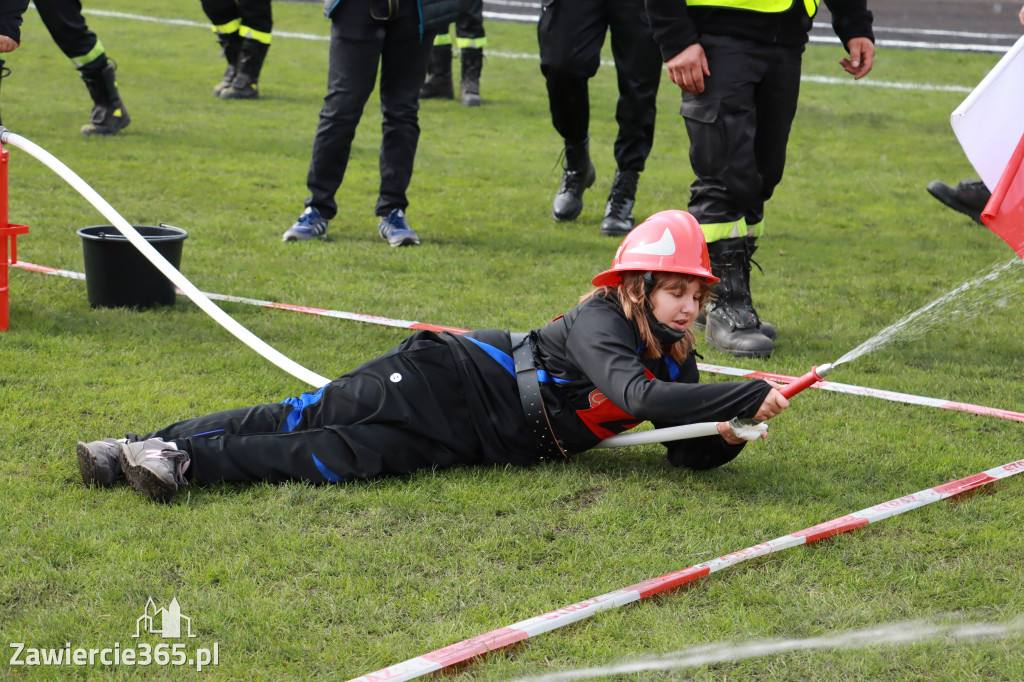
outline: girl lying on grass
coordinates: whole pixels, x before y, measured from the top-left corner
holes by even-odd
[[[86,485],[109,486],[124,478],[132,488],[158,501],[171,502],[180,486],[191,483],[308,481],[314,483],[334,483],[457,465],[494,464],[530,465],[544,459],[586,451],[604,439],[649,420],[657,427],[717,421],[719,435],[667,443],[667,457],[673,465],[705,470],[735,459],[746,443],[727,422],[735,417],[768,420],[789,406],[786,398],[764,380],[700,385],[691,326],[715,285],[703,236],[695,219],[684,211],[665,211],[652,216],[624,238],[609,269],[593,278],[594,288],[575,308],[525,335],[499,330],[478,330],[464,334],[417,332],[392,349],[311,393],[277,403],[228,410],[186,420],[145,435],[77,444],[79,468]]]

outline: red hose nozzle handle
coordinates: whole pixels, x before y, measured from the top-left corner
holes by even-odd
[[[805,389],[821,381],[834,369],[834,365],[829,362],[819,367],[815,367],[809,372],[778,390],[788,400]]]

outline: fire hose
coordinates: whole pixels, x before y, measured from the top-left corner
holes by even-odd
[[[255,335],[223,311],[187,279],[150,244],[105,200],[90,186],[62,162],[45,150],[23,137],[0,126],[0,142],[19,148],[34,157],[55,172],[88,201],[134,246],[164,275],[199,307],[244,344],[284,371],[316,388],[326,385],[330,380],[307,369],[285,356]]]

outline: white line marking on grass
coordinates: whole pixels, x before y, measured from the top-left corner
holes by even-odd
[[[879,81],[867,80],[855,81],[851,78],[844,78],[810,75],[803,75],[800,80],[809,83],[863,87],[870,87],[914,91],[930,91],[968,93],[972,91],[974,87],[951,85],[940,85],[925,83]],[[173,19],[104,10],[84,9],[84,14],[161,24],[183,26],[209,29],[209,24],[185,19]],[[274,31],[274,38],[282,38],[315,41],[328,41],[330,36],[305,33]],[[493,58],[528,60],[539,61],[539,55],[532,53],[515,53],[496,51],[488,51],[488,57]],[[978,50],[1006,52],[1006,47],[995,48],[991,46],[977,46]],[[836,42],[836,39],[816,39],[812,38],[812,42]],[[614,61],[602,60],[601,65],[614,67]],[[509,18],[517,15],[497,15],[490,18]]]
[[[758,657],[779,655],[796,651],[831,649],[860,649],[875,646],[905,646],[936,641],[959,643],[981,640],[997,640],[1017,637],[1024,633],[1024,616],[1020,616],[1008,623],[971,623],[956,625],[947,625],[921,620],[843,631],[831,635],[801,639],[765,639],[736,643],[728,642],[699,646],[655,657],[631,660],[606,666],[585,668],[519,679],[515,682],[558,682],[648,671],[669,670],[732,662]]]

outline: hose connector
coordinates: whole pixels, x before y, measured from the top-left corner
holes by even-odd
[[[823,380],[825,376],[831,373],[834,368],[833,363],[828,363],[814,368],[809,372],[778,390],[782,395],[788,399],[807,388]]]

